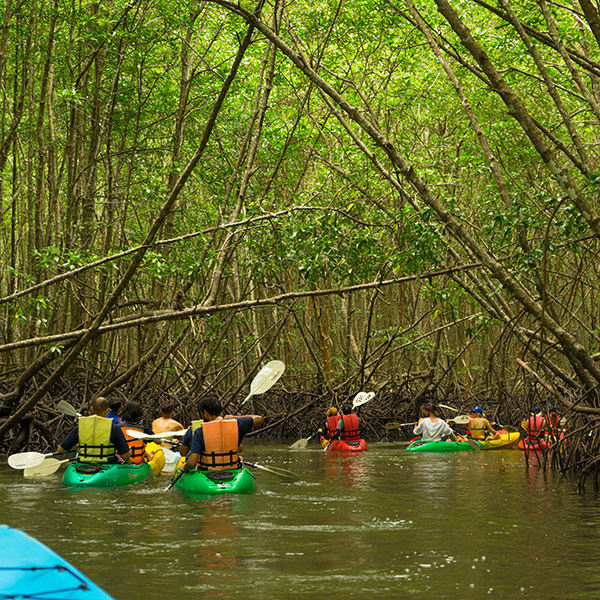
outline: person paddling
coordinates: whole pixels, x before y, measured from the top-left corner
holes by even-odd
[[[526,431],[528,440],[532,443],[537,443],[545,438],[546,430],[545,432],[546,422],[542,416],[540,406],[534,406],[531,410],[531,416],[521,424]]]
[[[432,403],[428,403],[421,407],[426,417],[416,423],[413,432],[415,436],[421,435],[422,442],[431,441],[440,441],[444,437],[450,437],[453,441],[457,441],[456,436],[453,431],[447,423],[436,415],[437,411],[437,406]]]
[[[151,435],[153,433],[151,428],[146,425],[143,418],[143,410],[140,404],[135,401],[128,401],[125,405],[122,412],[121,420],[119,424],[124,434],[131,451],[131,462],[138,464],[152,460],[154,452],[146,453],[146,441],[129,435],[126,431],[130,429]]]
[[[330,407],[326,413],[326,420],[325,424],[323,428],[319,428],[318,433],[321,434],[322,440],[329,441],[333,439],[336,435],[337,431],[337,426],[342,417],[338,413],[338,409],[335,407]]]
[[[342,406],[342,415],[336,426],[336,439],[340,439],[349,442],[356,442],[360,440],[360,420],[356,414],[352,412],[352,407],[349,403]]]
[[[467,427],[467,436],[474,440],[482,441],[488,438],[493,440],[500,439],[501,435],[495,430],[492,427],[488,420],[484,417],[482,407],[475,407],[470,412],[469,421]],[[489,432],[490,436],[487,435]]]
[[[181,457],[186,457],[190,450],[194,433],[204,423],[204,419],[202,417],[202,408],[204,400],[211,398],[217,401],[219,400],[216,396],[210,396],[198,402],[197,409],[197,419],[193,420],[190,427],[187,430],[181,441],[179,448],[179,450]]]
[[[183,430],[184,426],[180,423],[172,418],[175,407],[172,401],[166,401],[160,406],[161,416],[152,422],[152,429],[153,433],[163,433]],[[166,448],[172,449],[173,444],[168,442],[163,442],[161,445]]]
[[[57,452],[61,453],[68,452],[78,445],[79,447],[78,462],[95,463],[120,463],[117,452],[125,462],[130,462],[131,452],[121,428],[108,418],[109,404],[105,397],[97,397],[91,401],[92,416],[78,418],[78,423],[58,446]]]
[[[197,467],[203,470],[229,470],[241,468],[241,458],[239,454],[239,448],[245,435],[251,431],[254,426],[262,424],[264,420],[262,416],[256,415],[235,416],[229,415],[221,418],[222,406],[220,400],[215,397],[204,398],[200,405],[200,414],[204,420],[202,426],[196,429],[192,439],[191,449],[186,461],[182,468],[183,473]]]

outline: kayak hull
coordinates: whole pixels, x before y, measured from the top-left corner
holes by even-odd
[[[342,440],[334,440],[330,442],[324,438],[321,438],[321,444],[327,451],[338,452],[361,452],[369,450],[367,443],[364,439],[361,439],[356,442],[349,442]]]
[[[520,437],[520,432],[501,432],[501,438],[496,440],[489,439],[478,442],[482,450],[508,449],[513,447],[519,443]]]
[[[155,453],[149,463],[133,464],[128,463],[120,464],[94,464],[73,462],[65,470],[62,481],[63,485],[70,487],[88,488],[105,488],[126,486],[140,482],[159,476],[165,465],[165,455],[160,446],[152,441],[146,445],[146,453]]]
[[[545,439],[532,440],[528,438],[524,438],[518,442],[518,449],[528,452],[543,452],[549,449],[554,443],[555,441],[544,438]],[[559,450],[563,450],[566,444],[566,440],[563,440],[561,443],[554,447],[554,449],[558,448]],[[564,436],[561,433],[561,440]]]
[[[406,450],[410,452],[424,452],[445,453],[467,451],[475,451],[468,442],[455,442],[450,440],[446,441],[428,441],[424,442],[420,440],[415,440],[410,443]]]
[[[151,465],[147,463],[137,465],[127,464],[104,464],[93,465],[85,463],[79,463],[75,462],[70,464],[65,471],[62,481],[63,485],[70,487],[87,488],[105,488],[125,486],[133,484],[153,478],[153,471]]]
[[[115,600],[78,570],[48,547],[22,531],[4,525],[0,525],[0,586],[0,594],[2,598],[43,598],[47,600]]]
[[[246,468],[233,470],[213,471],[193,470],[189,471],[183,476],[177,480],[174,486],[183,492],[198,495],[246,494],[252,493],[256,488],[255,480],[253,474]],[[179,474],[181,470],[177,469],[175,476]]]

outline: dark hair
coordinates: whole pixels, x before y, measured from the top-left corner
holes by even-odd
[[[174,403],[171,401],[165,401],[162,405],[161,403],[160,409],[161,413],[165,414],[166,413],[171,413],[174,411],[175,407]]]
[[[203,411],[207,411],[209,415],[214,416],[218,416],[221,414],[222,408],[221,402],[218,397],[214,396],[208,396],[202,400],[199,404],[199,414],[202,416]]]
[[[112,398],[107,402],[109,402],[109,406],[111,411],[116,412],[118,412],[122,406],[122,400],[119,398]]]
[[[143,419],[143,410],[141,406],[138,402],[134,401],[128,401],[125,405],[122,412],[121,417],[124,422],[133,423]]]
[[[352,410],[352,406],[349,404],[344,404],[341,409],[343,414],[346,415],[351,414]]]

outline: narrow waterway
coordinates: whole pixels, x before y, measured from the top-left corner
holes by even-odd
[[[31,481],[4,464],[0,467],[1,522],[26,531],[54,549],[119,600],[184,600],[203,597],[227,600],[305,600],[326,597],[387,600],[421,596],[454,600],[487,597],[535,600],[600,598],[600,503],[593,493],[581,498],[572,483],[526,466],[522,453],[517,450],[445,454],[408,453],[398,444],[372,444],[369,452],[353,456],[335,456],[315,446],[292,452],[288,445],[247,440],[244,454],[248,460],[294,470],[302,479],[291,484],[263,471],[255,471],[258,489],[253,495],[206,498],[186,498],[177,490],[165,491],[169,480],[164,477],[127,488],[70,492],[62,487],[59,475]]]

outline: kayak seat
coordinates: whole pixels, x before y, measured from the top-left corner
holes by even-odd
[[[351,446],[358,446],[360,445],[360,441],[345,441],[345,443]]]
[[[95,474],[100,472],[104,470],[104,468],[102,465],[90,464],[77,464],[75,468],[77,473],[88,474]]]
[[[236,477],[236,473],[229,472],[225,471],[208,471],[205,475],[209,480],[216,482],[223,482],[231,480]]]

